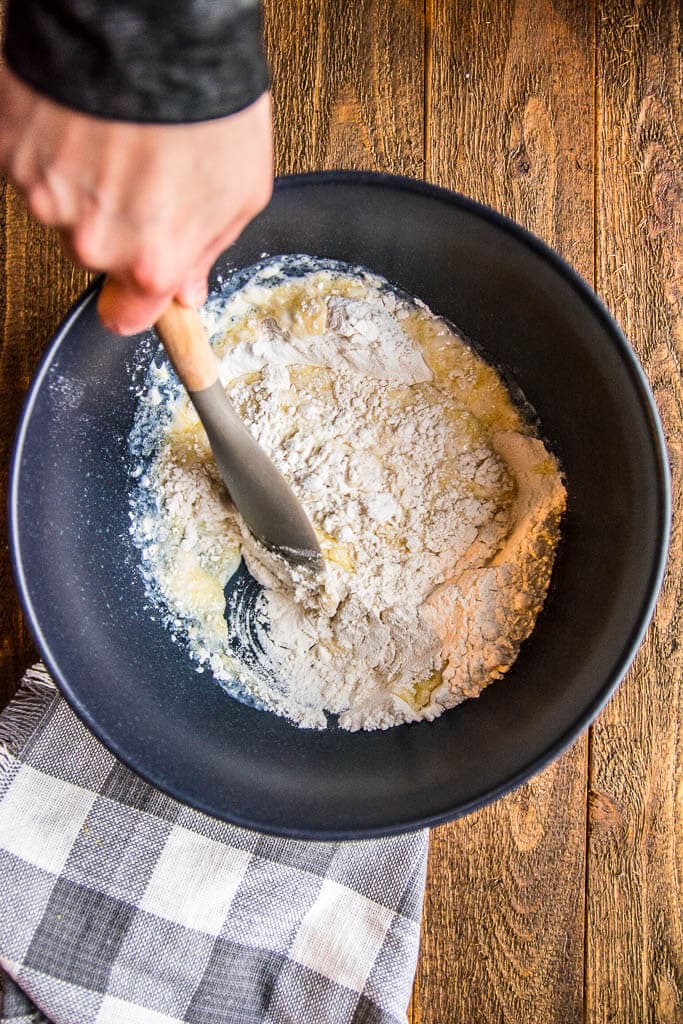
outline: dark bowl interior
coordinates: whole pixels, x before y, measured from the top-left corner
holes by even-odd
[[[149,334],[121,340],[99,325],[92,289],[78,303],[50,346],[28,398],[15,449],[10,498],[11,538],[18,587],[36,640],[59,686],[77,712],[108,747],[141,775],[176,797],[217,817],[262,830],[309,838],[355,837],[389,833],[447,820],[501,795],[547,763],[591,721],[628,667],[652,612],[666,554],[669,508],[666,457],[655,407],[640,368],[623,337],[595,296],[567,266],[537,240],[492,212],[454,194],[402,179],[340,172],[280,180],[272,203],[216,265],[216,275],[256,262],[264,254],[298,252],[363,264],[423,300],[472,338],[488,358],[513,376],[541,419],[543,431],[567,473],[569,504],[552,589],[534,632],[505,680],[436,721],[365,734],[300,730],[271,714],[249,708],[228,697],[206,674],[200,675],[148,610],[128,529],[127,437],[133,418],[137,390],[155,346]]]

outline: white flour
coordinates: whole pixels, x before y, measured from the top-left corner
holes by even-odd
[[[556,464],[529,433],[494,372],[423,306],[398,297],[378,278],[325,269],[283,280],[273,264],[208,316],[226,390],[249,428],[291,483],[317,531],[326,561],[325,576],[316,581],[276,559],[249,536],[224,493],[200,426],[186,396],[169,393],[166,367],[155,371],[137,430],[161,417],[161,444],[149,466],[140,469],[131,530],[140,548],[147,582],[170,627],[183,636],[194,659],[233,692],[235,677],[257,703],[307,727],[326,727],[326,713],[337,714],[343,728],[379,728],[438,715],[507,671],[533,625],[547,588],[564,494]],[[236,662],[226,626],[223,589],[242,552],[253,576],[265,587],[254,622],[263,652],[259,665]]]

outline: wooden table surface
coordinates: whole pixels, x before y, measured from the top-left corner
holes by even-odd
[[[450,0],[267,0],[266,39],[273,76],[278,173],[345,167],[397,172],[457,189],[514,217],[564,255],[604,299],[635,347],[655,392],[670,447],[675,509],[681,511],[683,296],[683,205],[682,14],[678,0]],[[683,822],[681,678],[681,517],[676,516],[669,568],[653,624],[629,674],[591,730],[551,767],[497,804],[432,832],[421,952],[409,1018],[413,1024],[538,1024],[683,1022]],[[54,236],[32,222],[12,187],[0,186],[2,222],[0,397],[2,464],[5,470],[23,395],[47,338],[87,279],[62,256]],[[8,700],[22,670],[37,656],[17,605],[5,543],[1,559],[2,671],[0,697]]]

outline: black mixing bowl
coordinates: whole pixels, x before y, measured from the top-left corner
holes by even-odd
[[[216,275],[256,262],[263,254],[304,253],[367,265],[454,322],[491,360],[513,376],[541,419],[544,434],[565,469],[569,499],[562,544],[546,606],[506,679],[435,721],[372,733],[303,730],[230,699],[207,674],[200,674],[146,607],[136,552],[129,537],[127,440],[139,386],[155,346],[150,334],[120,340],[99,326],[92,289],[78,302],[51,344],[31,389],[15,445],[10,498],[11,540],[17,583],[36,642],[65,697],[98,737],[130,767],[167,792],[203,811],[242,825],[298,837],[349,838],[391,833],[440,822],[488,802],[526,779],[566,747],[600,710],[632,660],[653,609],[666,555],[670,504],[665,449],[654,403],[633,352],[600,302],[572,270],[538,240],[493,212],[454,194],[415,182],[367,174],[333,173],[282,179],[271,203],[216,266]]]

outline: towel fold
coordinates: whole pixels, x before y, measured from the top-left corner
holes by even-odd
[[[169,798],[127,769],[95,739],[61,698],[42,665],[28,671],[15,698],[0,717],[0,964],[3,990],[1,1024],[273,1024],[394,1024],[405,1022],[417,958],[428,839],[428,832],[361,842],[321,843],[279,839],[225,824]]]

